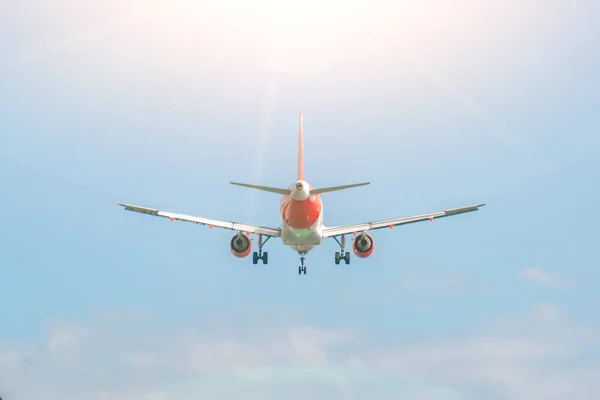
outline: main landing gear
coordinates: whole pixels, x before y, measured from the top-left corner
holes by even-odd
[[[266,240],[263,243],[262,238],[262,234],[258,234],[258,245],[259,251],[253,253],[253,264],[257,264],[259,260],[263,260],[262,261],[265,266],[268,262],[268,252],[263,253],[262,249],[264,245],[271,237],[272,236],[268,236]]]
[[[345,244],[345,235],[340,235],[341,237],[341,241],[336,238],[338,237],[334,236],[332,237],[337,241],[340,246],[340,252],[336,252],[335,255],[335,264],[339,264],[342,259],[344,260],[347,266],[350,262],[350,253],[348,252],[344,252]]]
[[[297,252],[299,253],[301,257],[300,258],[301,264],[298,268],[298,274],[302,274],[306,275],[306,268],[307,268],[304,264],[306,252]]]

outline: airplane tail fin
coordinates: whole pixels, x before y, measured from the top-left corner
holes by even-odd
[[[304,180],[304,164],[303,141],[303,129],[302,114],[302,110],[300,110],[299,115],[299,130],[298,153],[298,180]]]
[[[298,180],[304,180],[304,163],[303,140],[303,131],[302,110],[300,110],[299,115],[299,130],[298,153]],[[362,183],[346,185],[322,188],[318,189],[311,189],[310,193],[315,195],[330,192],[337,191],[369,184],[369,182],[365,182],[367,183]]]
[[[299,125],[298,148],[298,180],[304,180],[304,164],[303,141],[303,133],[302,110],[299,111]],[[231,184],[248,188],[289,196],[293,193],[290,189],[277,188],[265,186],[256,185],[234,182],[230,182]],[[314,195],[347,189],[360,186],[368,185],[370,182],[361,183],[320,188],[314,188],[310,190],[310,193]]]

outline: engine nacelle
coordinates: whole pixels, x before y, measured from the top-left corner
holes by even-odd
[[[355,255],[360,258],[364,258],[368,257],[373,253],[374,249],[374,239],[368,234],[359,234],[352,242],[352,248]]]
[[[250,253],[252,248],[252,243],[250,239],[247,235],[241,234],[237,234],[230,240],[230,249],[233,255],[239,258],[247,257]]]

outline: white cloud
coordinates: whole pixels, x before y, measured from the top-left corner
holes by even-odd
[[[461,389],[474,398],[501,399],[530,399],[534,398],[553,399],[593,399],[600,388],[600,384],[590,376],[600,369],[600,354],[587,354],[588,349],[597,345],[598,329],[579,326],[556,317],[558,310],[548,305],[534,307],[531,313],[520,318],[513,318],[493,325],[489,332],[452,340],[439,340],[408,345],[399,343],[393,350],[382,349],[367,360],[373,365],[378,365],[401,372],[411,372],[435,381],[450,382],[453,389]],[[548,310],[552,310],[553,329],[547,329]],[[540,321],[540,310],[544,320]]]
[[[195,326],[174,326],[165,329],[160,318],[155,316],[155,330],[135,324],[135,317],[123,326],[98,317],[75,324],[53,324],[44,343],[29,348],[8,344],[0,345],[0,395],[6,400],[41,398],[47,399],[166,400],[185,398],[254,399],[366,399],[371,397],[456,400],[472,398],[503,399],[592,399],[600,388],[595,375],[600,369],[600,357],[588,349],[598,344],[598,330],[594,327],[579,326],[568,320],[558,308],[548,304],[539,304],[523,317],[497,320],[488,327],[459,338],[409,342],[402,340],[382,340],[345,329],[260,322],[251,327],[205,328],[212,323],[205,320]],[[49,343],[62,344],[51,349]]]
[[[82,342],[88,332],[88,328],[79,327],[74,328],[66,328],[53,332],[49,340],[48,346],[49,352],[70,352],[76,350],[77,348]]]
[[[554,324],[558,323],[562,321],[563,315],[562,310],[555,306],[550,304],[537,304],[534,308],[533,312],[535,317],[541,322],[550,324]]]
[[[565,278],[560,277],[548,271],[543,270],[538,268],[525,268],[520,272],[520,276],[525,279],[530,280],[537,283],[548,286],[560,287],[564,288],[572,286],[572,282]]]

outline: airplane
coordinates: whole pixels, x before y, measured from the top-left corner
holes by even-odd
[[[379,229],[388,228],[424,221],[432,221],[436,219],[476,211],[486,203],[481,204],[412,216],[338,226],[324,226],[322,194],[368,185],[370,182],[315,188],[306,181],[304,175],[304,158],[302,113],[300,109],[299,118],[298,151],[297,180],[287,188],[280,188],[235,182],[229,182],[233,185],[282,195],[280,202],[280,211],[281,225],[277,227],[270,227],[218,220],[116,202],[126,210],[176,220],[236,231],[229,244],[231,253],[238,258],[248,257],[252,249],[252,234],[258,235],[258,252],[254,250],[252,260],[255,265],[260,259],[265,266],[268,262],[268,252],[263,252],[263,247],[270,238],[280,238],[282,243],[297,252],[301,259],[298,274],[306,274],[305,257],[309,251],[318,246],[327,238],[333,238],[340,247],[340,251],[335,253],[335,264],[339,264],[343,260],[346,265],[350,264],[350,253],[345,251],[346,235],[353,234],[351,246],[354,254],[360,258],[367,258],[374,253],[374,238],[367,232]]]

